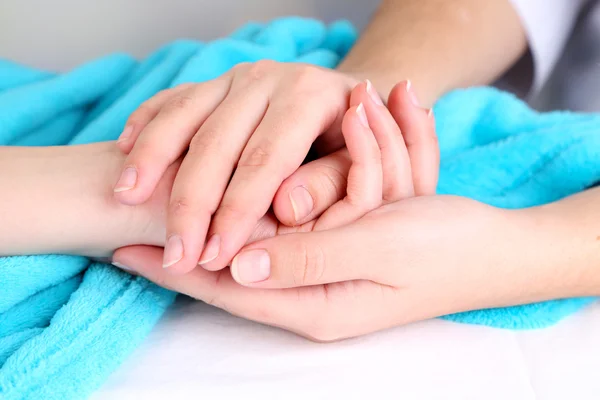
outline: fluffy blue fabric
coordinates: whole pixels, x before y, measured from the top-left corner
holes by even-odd
[[[47,255],[40,256],[0,258],[0,396],[4,399],[54,398],[67,399],[87,397],[143,339],[176,296],[140,278],[134,278],[107,265],[93,264],[81,257]],[[335,66],[353,44],[357,35],[350,24],[341,22],[326,26],[314,20],[287,18],[265,25],[249,24],[227,38],[204,44],[192,41],[178,41],[162,48],[140,63],[126,55],[116,54],[93,61],[65,74],[48,73],[0,60],[0,145],[56,145],[85,143],[116,139],[131,111],[158,91],[185,82],[201,82],[218,76],[239,62],[272,59],[284,62],[304,62],[331,68]],[[436,113],[443,157],[439,192],[464,195],[501,207],[524,207],[549,202],[582,190],[600,179],[600,137],[595,131],[600,124],[600,116],[562,113],[539,115],[512,96],[484,88],[451,93],[438,103]],[[456,321],[518,329],[546,326],[579,309],[594,299],[570,299],[523,306],[458,314],[446,317]]]

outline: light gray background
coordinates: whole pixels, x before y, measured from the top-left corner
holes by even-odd
[[[265,21],[279,16],[294,15],[319,18],[328,21],[342,18],[349,19],[359,27],[363,27],[378,4],[378,0],[140,0],[106,0],[98,1],[76,0],[0,0],[0,57],[7,58],[37,67],[54,70],[65,70],[92,58],[116,51],[126,51],[137,57],[143,57],[161,45],[178,38],[192,38],[206,40],[227,34],[248,20]]]

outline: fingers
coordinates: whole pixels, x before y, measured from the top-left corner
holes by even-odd
[[[363,102],[357,106],[352,107],[347,111],[342,124],[342,130],[352,162],[348,176],[346,195],[342,200],[335,204],[320,217],[315,226],[314,230],[322,230],[344,225],[358,219],[368,212],[380,206],[382,201],[383,174],[382,167],[382,156],[379,145],[370,127]]]
[[[161,268],[161,249],[143,246],[134,246],[116,250],[112,261],[164,287],[185,294],[236,315],[251,320],[286,329],[314,340],[329,341],[367,333],[393,325],[396,321],[390,318],[394,313],[389,310],[397,301],[398,292],[395,288],[368,280],[358,280],[322,285],[316,285],[279,289],[265,287],[289,286],[289,282],[300,281],[308,282],[313,277],[321,275],[314,267],[318,267],[317,263],[310,261],[319,259],[312,245],[316,244],[310,237],[315,233],[300,236],[308,238],[304,248],[298,247],[298,238],[287,240],[285,235],[260,243],[272,256],[272,276],[264,284],[265,288],[259,286],[247,287],[236,282],[228,269],[213,272],[198,268],[186,275],[173,275]],[[341,270],[350,257],[346,257],[333,264],[334,259],[326,259],[329,266],[338,265]],[[316,240],[323,241],[326,237],[316,236]],[[289,260],[293,268],[286,268]],[[330,272],[324,272],[323,279],[328,276]],[[284,256],[292,251],[291,257]],[[353,259],[358,263],[365,260]],[[348,253],[339,250],[338,254]],[[301,260],[309,260],[306,264]]]
[[[119,137],[117,143],[118,148],[125,154],[129,154],[135,143],[141,131],[146,127],[149,122],[153,120],[160,111],[164,105],[174,97],[190,88],[193,84],[183,84],[176,87],[164,90],[158,93],[140,105],[129,117],[126,123],[123,131]]]
[[[125,161],[121,176],[114,188],[116,199],[125,204],[134,205],[143,203],[150,197],[166,169],[185,152],[198,129],[223,100],[228,93],[231,79],[229,75],[224,75],[217,79],[196,85],[167,100],[154,118],[139,134],[131,151]]]
[[[288,226],[296,226],[315,219],[335,203],[344,198],[346,194],[347,178],[351,163],[349,152],[345,148],[303,165],[281,184],[273,201],[273,210],[278,220]]]
[[[112,261],[120,267],[125,267],[163,287],[185,294],[236,315],[247,319],[279,327],[295,332],[301,335],[314,338],[320,336],[321,321],[331,320],[330,316],[337,313],[327,300],[327,291],[320,287],[307,287],[276,290],[249,288],[238,284],[232,277],[228,269],[213,272],[198,268],[185,275],[174,275],[161,268],[161,249],[144,246],[132,246],[116,250]],[[340,301],[334,306],[338,308],[344,304]]]
[[[384,176],[383,191],[382,196],[385,203],[397,201],[414,195],[410,160],[403,137],[403,133],[387,108],[382,103],[370,82],[366,81],[356,88],[352,93],[350,103],[355,104],[362,102],[364,104],[372,131],[381,149],[382,165]]]
[[[328,99],[305,95],[306,99],[289,97],[282,93],[280,98],[274,98],[264,118],[250,139],[240,158],[235,172],[229,184],[217,211],[212,220],[209,237],[219,237],[220,243],[219,251],[209,252],[208,246],[200,259],[209,261],[202,263],[203,267],[210,270],[217,270],[227,265],[244,244],[256,223],[268,210],[276,193],[284,179],[290,176],[301,164],[315,138],[336,118],[339,105],[326,101]]]
[[[432,110],[425,110],[418,106],[418,101],[412,89],[409,80],[395,85],[389,96],[388,107],[403,135],[406,144],[412,167],[412,178],[415,194],[420,196],[435,194],[438,179],[440,158],[438,142],[435,129],[435,122]]]
[[[309,286],[362,279],[377,280],[378,268],[365,268],[365,265],[372,265],[381,256],[370,254],[369,250],[377,239],[376,235],[367,236],[372,229],[367,223],[349,225],[324,231],[315,231],[308,233],[291,233],[256,242],[245,247],[233,260],[231,266],[231,273],[235,281],[245,286],[264,288],[283,288]]]
[[[206,236],[212,216],[218,208],[236,164],[248,140],[263,118],[269,102],[267,88],[261,85],[239,85],[234,81],[230,94],[207,119],[192,140],[189,150],[181,165],[173,186],[167,220],[167,235],[169,239],[165,248],[163,267],[180,274],[191,270],[199,263],[207,262],[219,255],[223,238],[219,235]],[[262,215],[258,215],[253,225],[254,226]]]
[[[400,130],[369,81],[356,86],[351,95],[351,104],[360,103],[355,107],[351,107],[346,114],[342,126],[342,130],[352,161],[349,173],[346,197],[326,211],[318,220],[314,229],[321,230],[343,225],[354,221],[383,204],[396,201],[413,195],[410,162]]]
[[[286,225],[294,226],[314,219],[327,210],[326,215],[322,216],[316,227],[318,229],[340,225],[360,217],[366,211],[355,206],[369,201],[368,195],[375,193],[369,190],[369,183],[380,178],[376,175],[362,173],[365,169],[357,164],[353,165],[354,169],[353,178],[349,181],[344,179],[350,169],[351,161],[347,150],[341,150],[333,154],[303,166],[283,183],[274,200],[273,208],[279,220]],[[364,104],[368,117],[370,133],[354,117],[356,108],[349,110],[344,117],[343,133],[346,143],[355,150],[355,156],[360,157],[362,153],[368,150],[361,142],[364,137],[361,132],[375,137],[381,153],[381,166],[372,169],[383,168],[383,203],[393,202],[414,195],[411,162],[402,134],[396,121],[385,106],[369,81],[356,86],[352,92],[351,101],[353,105]],[[430,134],[433,128],[432,119],[425,110],[413,104],[410,93],[406,91],[405,86],[399,85],[404,91],[394,95],[403,102],[394,101],[395,112],[409,119],[404,125],[409,139],[422,137]],[[425,174],[421,175],[437,180],[437,165],[429,163]],[[346,196],[346,185],[350,191],[350,205],[345,202],[335,206],[333,211],[327,209]],[[426,149],[427,155],[435,154],[437,148]],[[373,204],[364,208],[368,211],[378,204],[374,200]],[[378,164],[377,160],[373,158],[373,163]]]

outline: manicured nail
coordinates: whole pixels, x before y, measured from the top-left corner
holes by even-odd
[[[133,126],[127,125],[122,132],[119,137],[117,142],[121,142],[125,141],[130,137],[133,130]]]
[[[270,257],[266,250],[249,250],[241,252],[233,259],[231,268],[232,270],[232,274],[239,283],[255,283],[263,281],[269,278],[270,274]]]
[[[356,109],[356,113],[358,114],[359,119],[361,123],[364,127],[369,128],[369,125],[367,117],[365,111],[364,106],[361,102],[357,107]]]
[[[416,95],[412,89],[412,85],[410,80],[407,80],[406,83],[406,90],[409,95],[411,101],[415,106],[420,107],[420,105],[418,99]]]
[[[314,202],[313,198],[310,193],[305,187],[301,186],[296,186],[290,193],[290,201],[294,212],[295,222],[299,222],[308,216],[312,211],[314,207]]]
[[[214,260],[218,257],[220,249],[220,241],[221,243],[220,235],[214,233],[207,242],[200,259],[199,265],[202,265]]]
[[[172,266],[178,262],[183,258],[184,251],[183,242],[179,235],[171,235],[168,239],[164,249],[163,268],[168,268]]]
[[[122,173],[114,189],[114,192],[120,192],[129,190],[135,187],[137,180],[137,170],[133,167],[127,167]]]
[[[380,96],[379,95],[375,90],[371,82],[367,78],[366,83],[366,88],[367,92],[370,96],[373,102],[378,105],[382,107],[383,103]]]
[[[127,272],[134,272],[136,271],[131,268],[117,262],[112,262],[112,266],[113,265],[118,268]]]

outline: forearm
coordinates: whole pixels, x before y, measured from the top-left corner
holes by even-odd
[[[0,147],[0,184],[3,194],[0,199],[0,255],[12,255],[50,253],[60,253],[102,256],[109,254],[111,250],[126,244],[133,239],[133,231],[138,228],[135,209],[117,203],[112,197],[112,184],[116,181],[123,158],[111,142],[83,146],[30,148]]]
[[[381,93],[387,95],[396,82],[406,79],[413,81],[422,105],[429,107],[445,92],[454,88],[491,83],[519,59],[526,49],[525,33],[518,16],[508,0],[383,0],[382,4],[369,25],[353,49],[338,67],[340,71],[371,80]]]
[[[552,294],[544,297],[553,298],[591,296],[600,296],[600,188],[594,188],[551,204],[520,211],[527,219],[533,236],[529,252],[532,268],[545,268],[542,276],[540,289]]]

